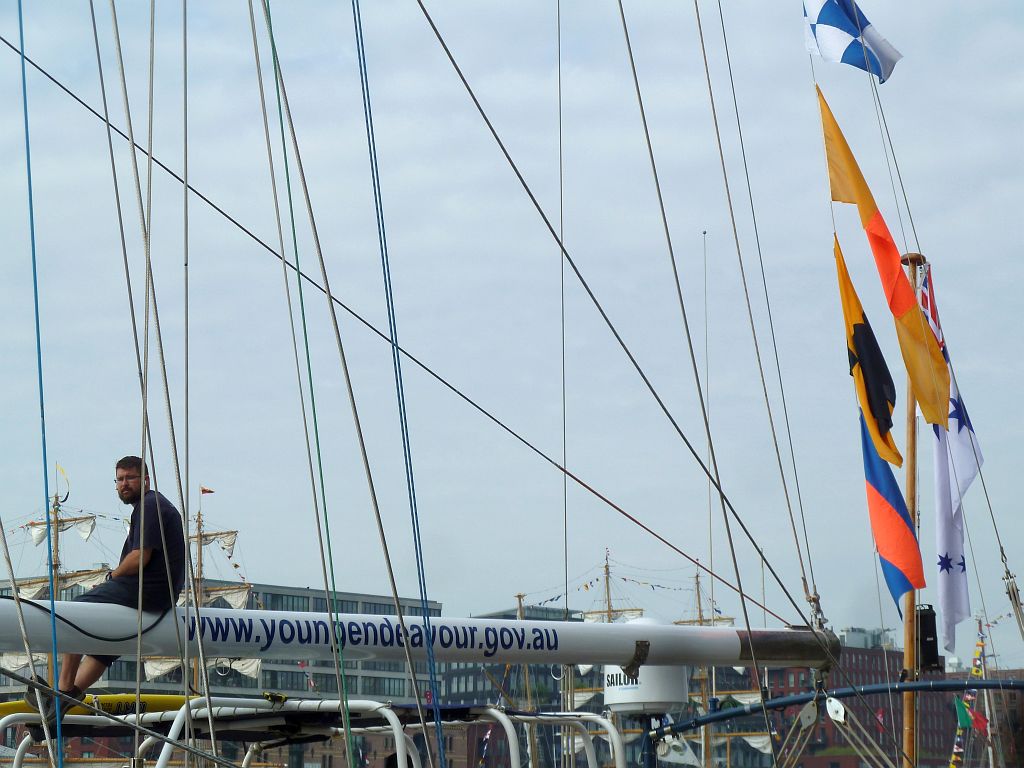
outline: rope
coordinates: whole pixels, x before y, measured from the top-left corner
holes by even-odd
[[[359,0],[352,0],[352,5],[360,79],[378,235],[378,241],[384,285],[399,417],[418,580],[424,625],[427,636],[431,635],[429,604],[414,474],[412,454],[400,353],[398,349],[398,330],[391,275],[378,162],[368,77],[368,71]],[[432,643],[426,643],[426,649],[438,754],[442,768],[446,768],[447,761],[440,705],[436,662]],[[410,665],[409,671],[415,689],[415,667]],[[401,607],[396,597],[395,604],[396,610],[400,615]]]
[[[101,60],[94,2],[90,0],[90,14],[107,139],[108,153],[110,164],[124,271],[125,276],[136,366],[141,389],[142,383],[142,366],[128,255],[119,185],[114,154],[103,69]],[[183,666],[187,666],[187,648],[182,641],[180,628],[175,624],[176,639]],[[188,542],[187,511],[183,518],[183,529],[184,541]],[[169,564],[165,556],[165,568],[168,580],[168,591],[172,591]],[[191,733],[191,710],[186,715],[186,725]],[[161,517],[161,535],[165,545],[165,534]],[[152,454],[152,436],[150,432],[149,437],[150,450]],[[186,548],[186,568],[188,561],[189,552]],[[183,694],[188,692],[183,683]]]
[[[879,577],[880,562],[877,553],[877,547],[873,547],[872,557],[874,574],[876,586],[876,595],[879,613],[879,627],[885,627],[885,622],[883,612],[881,585]],[[889,722],[891,733],[891,738],[894,745],[898,744],[898,738],[895,715],[896,707],[891,689],[887,693],[889,709]],[[883,664],[885,671],[885,681],[887,685],[892,685],[887,657],[883,653]],[[898,749],[894,760],[899,761]]]
[[[26,69],[24,53],[22,54],[20,67],[23,115],[28,213],[33,294],[33,308],[40,429],[42,474],[44,493],[44,508],[47,512],[46,529],[50,600],[51,608],[55,607],[56,593],[53,553],[53,537],[55,533],[49,512],[49,486],[41,332],[37,249],[35,229],[34,201]],[[60,711],[58,702],[56,725],[57,746],[56,751],[56,761],[58,768],[63,768],[63,744]],[[16,601],[20,626],[33,677],[35,673],[20,607],[20,601]],[[22,0],[18,0],[18,23],[20,48],[24,52],[24,16]],[[5,554],[11,575],[12,593],[18,593],[7,547],[6,534],[3,535]],[[51,644],[55,665],[57,658],[56,621],[51,618]],[[54,757],[54,750],[49,744],[48,726],[46,732],[49,756],[52,764]],[[40,712],[43,708],[41,695],[36,694]]]
[[[707,53],[698,3],[694,0],[694,9],[697,25],[719,158],[729,214],[749,324],[774,450],[783,490],[786,507],[797,553],[806,600],[814,609],[815,603],[810,591],[788,486],[786,479],[780,447],[765,376],[760,347],[753,316],[752,306],[742,253],[737,224],[725,160]]]
[[[653,532],[624,510],[509,426],[406,349],[399,346],[400,351],[407,359],[457,397],[560,472],[566,473],[570,480],[631,521],[649,532]],[[295,271],[297,276],[322,293],[331,302],[383,341],[390,343],[390,337],[302,270],[193,185],[189,185],[190,192],[241,231],[272,256],[285,262],[287,267]],[[103,116],[69,88],[27,56],[25,61],[101,121]],[[735,592],[736,587],[688,555],[663,537],[654,535],[662,542]],[[809,623],[772,566],[767,563],[768,569],[804,623]],[[763,550],[753,541],[752,535],[726,498],[727,506],[761,559],[765,557]],[[182,177],[154,156],[153,162],[179,183],[183,183]],[[115,126],[111,129],[139,150],[144,151],[129,135]],[[596,300],[573,261],[571,265],[592,299]],[[21,50],[0,34],[0,41],[20,56]],[[710,472],[702,460],[698,462],[714,488]],[[655,392],[656,399],[664,413],[666,408]],[[563,258],[570,262],[569,254],[562,248]],[[679,434],[680,428],[669,415],[671,422]],[[649,389],[653,386],[648,379],[643,378]],[[784,621],[778,614],[770,611],[773,617]],[[634,368],[638,365],[633,357]]]
[[[790,463],[792,467],[794,486],[801,523],[810,577],[813,603],[823,625],[824,618],[821,614],[812,556],[807,529],[794,445],[788,412],[788,403],[785,392],[771,303],[769,295],[755,207],[753,197],[748,163],[728,40],[721,1],[718,0],[718,9],[728,76],[736,121],[737,132],[747,194],[763,292],[765,300],[766,313],[782,407],[783,421],[788,444]]]
[[[789,601],[796,609],[805,623],[810,623],[771,564],[767,560],[762,549],[756,544],[751,533],[726,495],[709,468],[672,414],[642,367],[628,346],[559,237],[550,220],[501,138],[476,95],[422,0],[416,0],[419,8],[495,142],[525,192],[548,232],[560,247],[563,258],[570,267],[609,330],[660,409],[702,471],[710,480],[720,495],[724,504],[769,570],[778,585]]]
[[[200,757],[225,768],[238,768],[235,764],[223,758],[213,755],[195,747],[171,739],[165,735],[134,722],[128,722],[121,716],[107,712],[92,704],[76,699],[65,693],[57,691],[56,696],[71,706],[83,708],[92,715],[101,717],[109,721],[113,724],[133,730],[137,738],[139,734],[154,738],[165,744],[173,744],[176,749],[180,749],[195,756]],[[0,667],[0,674],[10,678],[37,691],[48,691],[47,687],[33,680],[28,679],[7,668]]]
[[[146,198],[144,204],[134,136],[123,55],[120,39],[115,0],[111,0],[111,15],[120,82],[129,140],[132,149],[131,156],[134,185],[142,232],[146,267],[142,359],[138,361],[139,342],[136,335],[135,342],[139,372],[143,414],[143,447],[140,455],[145,468],[146,464],[147,439],[152,449],[148,409],[149,329],[151,299],[165,399],[179,501],[185,510],[182,519],[186,565],[190,578],[195,578],[192,568],[187,522],[188,513],[184,500],[165,359],[151,259],[152,172],[154,163],[152,150],[155,49],[155,6],[151,1],[149,82],[147,111],[148,125],[147,147],[143,150],[147,158],[147,181]],[[140,634],[137,649],[136,690],[137,706],[141,706],[141,631],[142,575],[140,570],[138,601],[138,626]],[[203,639],[198,637],[198,648],[200,663],[200,675],[208,705],[210,704],[209,682],[205,659]],[[186,655],[179,627],[175,624],[176,638],[183,663]],[[132,292],[126,250],[124,254],[126,277],[129,296]],[[169,593],[173,591],[164,540],[165,563]],[[129,300],[132,311],[133,334],[137,333],[134,315],[134,304]],[[163,523],[157,500],[157,513],[163,538]],[[140,551],[145,545],[143,524],[140,539]],[[111,166],[116,186],[116,172],[111,151]],[[143,492],[140,508],[144,519],[145,500]],[[212,734],[216,735],[211,715],[208,722]],[[212,753],[216,754],[216,742],[214,737]],[[156,489],[156,474],[154,465],[153,480]],[[199,619],[200,608],[197,604],[196,614]],[[97,41],[97,62],[100,63]],[[104,109],[106,113],[106,103],[104,95]]]
[[[397,618],[404,632],[408,630],[401,610],[394,573],[362,428],[334,301],[333,301],[324,258],[302,160],[283,75],[274,41],[268,0],[264,0],[263,8],[275,66],[276,78],[279,87],[304,200],[328,305],[335,341],[347,394],[372,508],[384,557],[393,598],[396,604]],[[417,710],[421,722],[425,722],[416,679],[414,674],[412,684]],[[408,644],[405,648],[406,659],[411,669],[415,667]],[[427,744],[428,760],[433,767],[433,756]]]
[[[1019,605],[1015,603],[1011,591],[1015,590],[1014,576],[1009,570],[1007,557],[997,522],[994,514],[994,510],[985,479],[981,459],[977,451],[977,446],[975,440],[971,439],[972,450],[987,509],[992,525],[1004,570],[1003,578],[1007,585],[1007,591],[1018,617],[1018,626],[1024,639],[1024,625],[1020,625],[1019,614]],[[953,386],[959,391],[959,387],[952,362],[949,358],[947,361]],[[938,307],[934,306],[937,324],[941,330],[942,325]],[[934,281],[931,275],[931,264],[927,265],[930,284],[934,293]],[[959,489],[959,481],[955,476],[955,467],[953,467],[954,481]],[[945,344],[945,333],[943,329],[943,341]],[[947,358],[949,346],[946,342]],[[964,518],[966,527],[966,515]]]
[[[182,532],[187,552],[186,562],[187,572],[191,575],[190,498],[191,483],[190,464],[190,338],[189,221],[189,130],[188,107],[188,17],[187,0],[182,0],[182,131],[183,137],[182,158],[184,182],[182,186],[183,284],[183,461],[184,465],[183,480],[178,477],[181,506]],[[189,649],[185,646],[182,658],[182,693],[187,693],[189,684],[187,680],[191,665]],[[186,733],[190,744],[194,741],[191,707],[186,709]],[[189,618],[189,583],[192,579],[185,579],[185,621],[187,626]],[[185,768],[188,768],[190,753],[185,753]],[[197,610],[196,620],[199,624],[198,606],[201,600],[196,600]],[[197,546],[203,547],[202,541],[198,541]],[[168,566],[168,578],[170,587],[170,575]],[[173,453],[177,458],[177,449]]]
[[[332,623],[336,620],[335,584],[329,584],[320,516],[320,500],[317,495],[317,480],[313,465],[309,425],[306,409],[293,308],[286,261],[282,259],[282,274],[288,313],[301,414],[303,423],[307,461],[326,602]],[[284,237],[278,196],[276,175],[263,80],[255,18],[251,0],[248,5],[254,56],[263,123],[276,225],[281,253],[285,253]],[[326,510],[326,495],[308,336],[302,282],[300,278],[297,282],[302,323],[306,365],[308,375],[317,459],[320,472],[319,484],[324,510]],[[347,757],[351,768],[355,768],[354,758],[355,754],[348,703],[347,677],[344,671],[344,649],[332,643],[332,657],[338,689],[341,696],[343,724],[346,733]],[[277,95],[279,128],[280,127],[293,247],[297,266],[299,266],[299,254],[290,176],[279,87],[275,76],[275,91]],[[328,547],[330,539],[328,530]]]
[[[733,204],[724,155],[698,1],[694,0],[694,9],[715,133],[729,213],[751,332],[759,374],[787,509],[797,550],[798,558],[806,599],[814,606],[808,589],[805,569],[780,451],[756,332]],[[748,608],[745,600],[741,599],[740,604],[748,634],[754,682],[759,692],[763,717],[767,731],[771,732],[771,722],[764,701],[764,692],[752,634]],[[738,586],[742,589],[740,571],[733,538],[723,499],[723,515],[729,547]],[[717,477],[717,465],[706,410],[702,402],[708,440],[708,448]],[[778,758],[774,743],[769,739],[773,764],[777,764]],[[696,378],[699,389],[699,374]],[[693,357],[695,369],[696,374],[696,361]]]
[[[558,174],[559,196],[558,213],[559,219],[558,228],[559,240],[565,242],[564,205],[564,165],[562,45],[561,0],[556,0],[556,65],[558,144]],[[561,448],[561,464],[567,465],[567,412],[565,266],[558,252],[559,280],[560,341]],[[563,473],[561,477],[562,483],[563,539],[563,559],[565,599],[564,621],[570,621],[569,594],[569,526],[568,503],[568,477]],[[563,711],[575,710],[575,684],[576,666],[570,664],[563,667],[561,690]],[[561,727],[562,759],[571,768],[577,768],[576,754],[573,748],[574,731],[570,728]]]
[[[153,129],[155,66],[155,0],[150,0],[150,21],[147,102],[147,151],[146,196],[142,226],[145,268],[144,299],[142,409],[141,461],[140,474],[145,475],[147,452],[147,437],[149,425],[148,391],[150,341],[150,304],[154,286],[152,272],[151,234],[152,216],[152,163]],[[138,579],[136,617],[137,617],[135,711],[141,713],[142,653],[142,611],[144,579],[142,562],[140,557]],[[141,495],[138,509],[140,520],[139,553],[145,552],[145,500],[146,492],[144,476],[141,482]],[[134,732],[134,751],[138,754],[139,742],[138,732]]]

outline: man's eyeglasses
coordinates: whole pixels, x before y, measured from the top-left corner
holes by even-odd
[[[141,476],[139,475],[133,475],[115,478],[115,486],[122,485],[135,480],[139,480]]]

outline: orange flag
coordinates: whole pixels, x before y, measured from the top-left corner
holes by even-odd
[[[901,351],[914,393],[926,422],[947,427],[950,381],[947,364],[926,319],[917,302],[910,282],[903,270],[899,251],[870,191],[855,159],[821,91],[817,90],[823,125],[832,201],[856,204],[872,252],[889,307],[893,315]]]

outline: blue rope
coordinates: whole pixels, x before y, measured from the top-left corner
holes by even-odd
[[[432,709],[441,768],[447,768],[447,763],[439,698],[439,690],[434,652],[417,502],[400,352],[383,208],[369,88],[366,57],[359,0],[352,0],[352,6],[369,156],[374,197],[379,246],[386,299],[393,364],[414,543],[422,614],[425,632]],[[416,671],[414,666],[412,672],[415,680]]]
[[[49,572],[51,643],[54,660],[55,677],[59,677],[56,628],[56,589],[53,562],[53,533],[49,510],[48,466],[42,360],[37,258],[29,122],[28,108],[23,5],[22,0],[18,0],[19,45],[21,52],[21,82],[22,88],[29,223],[33,288],[38,394],[40,417],[41,445],[44,494],[43,508],[46,513],[47,545]],[[63,748],[60,709],[62,704],[58,696],[56,701],[57,709],[56,728],[57,746],[56,750],[58,768],[63,768]]]

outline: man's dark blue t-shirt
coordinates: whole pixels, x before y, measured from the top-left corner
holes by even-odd
[[[184,583],[185,573],[185,547],[180,514],[169,500],[159,492],[151,490],[145,493],[144,498],[135,504],[132,512],[129,532],[121,552],[121,560],[131,552],[143,546],[153,550],[150,560],[142,570],[143,582],[144,606],[148,609],[163,609],[175,603]],[[116,580],[138,591],[138,575],[119,576]],[[174,598],[170,598],[168,591],[167,563],[169,565]],[[144,515],[140,510],[142,500],[145,507]],[[163,523],[161,533],[161,518]]]

